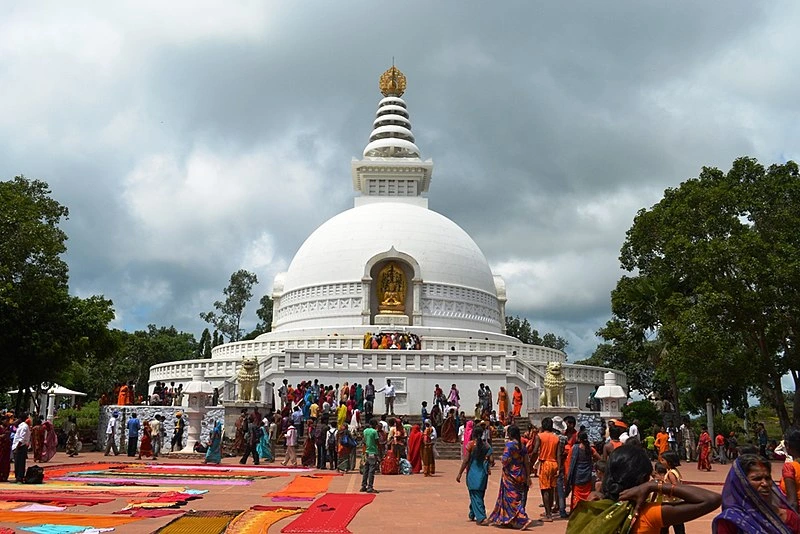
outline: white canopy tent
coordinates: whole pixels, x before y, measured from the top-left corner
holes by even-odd
[[[76,397],[81,396],[86,396],[86,393],[75,391],[54,383],[47,387],[47,384],[42,384],[39,390],[40,392],[38,402],[38,406],[34,404],[34,398],[31,399],[31,406],[29,406],[29,411],[39,411],[39,413],[46,413],[49,420],[52,420],[55,410],[56,397],[70,397],[70,406],[74,406]],[[29,389],[34,396],[37,388],[33,386]],[[19,390],[7,391],[12,395],[19,394]]]

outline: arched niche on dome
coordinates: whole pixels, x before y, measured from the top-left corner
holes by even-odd
[[[362,280],[365,292],[369,297],[364,303],[369,305],[364,311],[364,315],[369,317],[368,324],[375,324],[375,316],[381,314],[393,314],[404,315],[409,318],[409,325],[420,324],[421,318],[419,302],[419,288],[421,284],[420,268],[418,262],[412,257],[407,254],[397,251],[392,247],[389,251],[376,255],[367,262]]]

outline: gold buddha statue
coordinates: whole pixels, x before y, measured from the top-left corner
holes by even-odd
[[[406,285],[405,275],[401,267],[394,262],[390,262],[382,268],[378,276],[378,288],[379,310],[379,314],[404,314],[405,308]]]

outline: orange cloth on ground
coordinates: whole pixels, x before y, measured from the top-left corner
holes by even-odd
[[[273,510],[263,510],[251,509],[245,511],[234,519],[226,528],[225,534],[266,534],[271,526],[284,518],[303,512],[305,508],[280,508]]]
[[[541,432],[537,435],[540,441],[538,460],[540,463],[539,479],[540,489],[550,489],[556,486],[558,475],[557,451],[559,442],[558,436],[551,432]]]
[[[280,497],[303,498],[313,499],[317,495],[321,493],[327,492],[331,480],[331,476],[316,476],[310,475],[308,476],[298,476],[291,481],[285,489],[266,494],[267,497]]]
[[[633,526],[631,530],[631,534],[640,534],[659,533],[663,525],[662,511],[660,503],[649,503],[644,505],[640,508],[638,519]]]
[[[0,511],[0,523],[39,524],[53,524],[64,525],[89,526],[96,528],[102,528],[115,527],[140,520],[141,519],[123,515],[98,515],[60,512],[30,512]]]

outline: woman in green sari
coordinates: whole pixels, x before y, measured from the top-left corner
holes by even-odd
[[[651,480],[652,466],[646,451],[637,445],[622,445],[610,454],[603,482],[602,496],[592,495],[595,500],[581,501],[572,513],[566,530],[567,534],[573,534],[590,532],[594,534],[659,534],[662,528],[691,521],[716,509],[721,504],[721,496],[716,493],[691,485],[677,485]],[[681,499],[676,503],[660,503],[663,496]]]
[[[223,428],[221,420],[217,420],[211,432],[209,438],[209,444],[205,456],[204,463],[221,464],[221,449]]]
[[[259,435],[258,443],[256,444],[256,448],[259,458],[267,462],[271,462],[274,461],[274,455],[272,450],[268,427],[267,425],[263,425],[258,429]]]
[[[466,447],[466,452],[459,472],[455,480],[460,483],[463,472],[467,470],[466,484],[470,495],[469,519],[483,525],[488,524],[484,500],[490,469],[492,449],[483,442],[483,430],[479,427],[475,427],[472,432],[471,438]]]

